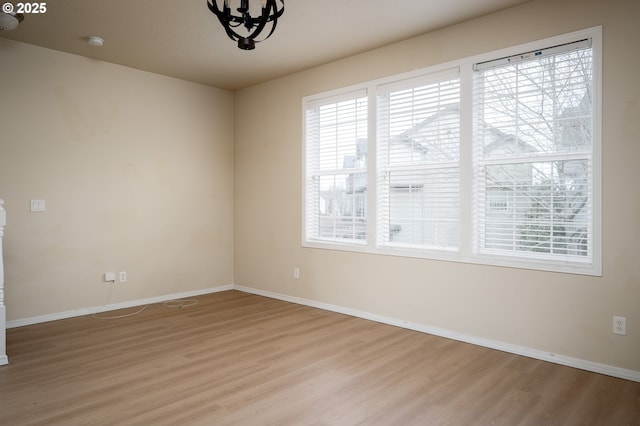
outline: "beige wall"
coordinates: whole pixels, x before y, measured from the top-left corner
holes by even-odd
[[[300,297],[553,353],[640,372],[640,193],[636,187],[640,181],[640,104],[640,55],[640,3],[635,0],[541,0],[309,70],[236,92],[235,115],[251,119],[236,120],[234,157],[235,191],[235,284],[295,297]],[[301,97],[308,95],[468,56],[598,25],[603,25],[604,62],[603,95],[603,277],[594,277],[446,262],[301,248],[301,210],[302,140]],[[628,337],[612,335],[612,315],[627,316]],[[302,270],[300,280],[293,279],[291,272],[296,265]]]
[[[0,39],[0,198],[4,198],[8,216],[4,248],[7,316],[12,320],[207,288],[233,283],[233,93],[16,42]],[[111,288],[101,280],[105,271],[127,271],[128,282]],[[46,213],[29,213],[29,199],[46,199]]]

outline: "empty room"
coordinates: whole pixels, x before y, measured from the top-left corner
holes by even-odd
[[[287,0],[57,0],[29,3],[3,0],[0,21],[0,425],[640,425],[640,166],[640,83],[640,2],[633,0],[397,0]]]

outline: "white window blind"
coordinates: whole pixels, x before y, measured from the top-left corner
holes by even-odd
[[[365,90],[305,103],[306,160],[305,179],[305,231],[307,240],[347,242],[365,244],[367,235],[367,213],[366,209],[367,197],[367,99]]]
[[[590,39],[474,65],[473,100],[473,156],[474,160],[473,241],[475,253],[575,263],[591,263],[593,254],[593,187],[592,94],[593,66]]]
[[[377,240],[378,246],[439,249],[449,250],[458,248],[459,234],[460,86],[459,73],[456,69],[452,71],[378,87],[377,98]]]

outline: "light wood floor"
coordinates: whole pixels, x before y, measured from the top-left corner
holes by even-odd
[[[199,304],[177,310],[154,304],[136,316],[114,320],[101,320],[88,316],[7,330],[9,365],[0,367],[0,425],[319,425],[522,425],[640,425],[640,383],[617,379],[338,314],[234,291],[198,297]]]

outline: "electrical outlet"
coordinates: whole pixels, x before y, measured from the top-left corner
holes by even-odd
[[[116,278],[114,272],[107,272],[105,273],[104,274],[104,282],[111,282],[115,283]]]
[[[119,273],[119,282],[122,283],[127,282],[127,275],[126,271],[122,271],[120,272]]]
[[[295,279],[299,279],[300,277],[300,268],[296,267],[294,267],[293,272],[293,276]]]
[[[626,319],[627,318],[623,317],[614,316],[613,319],[613,334],[621,335],[625,335],[627,334],[626,329]]]

